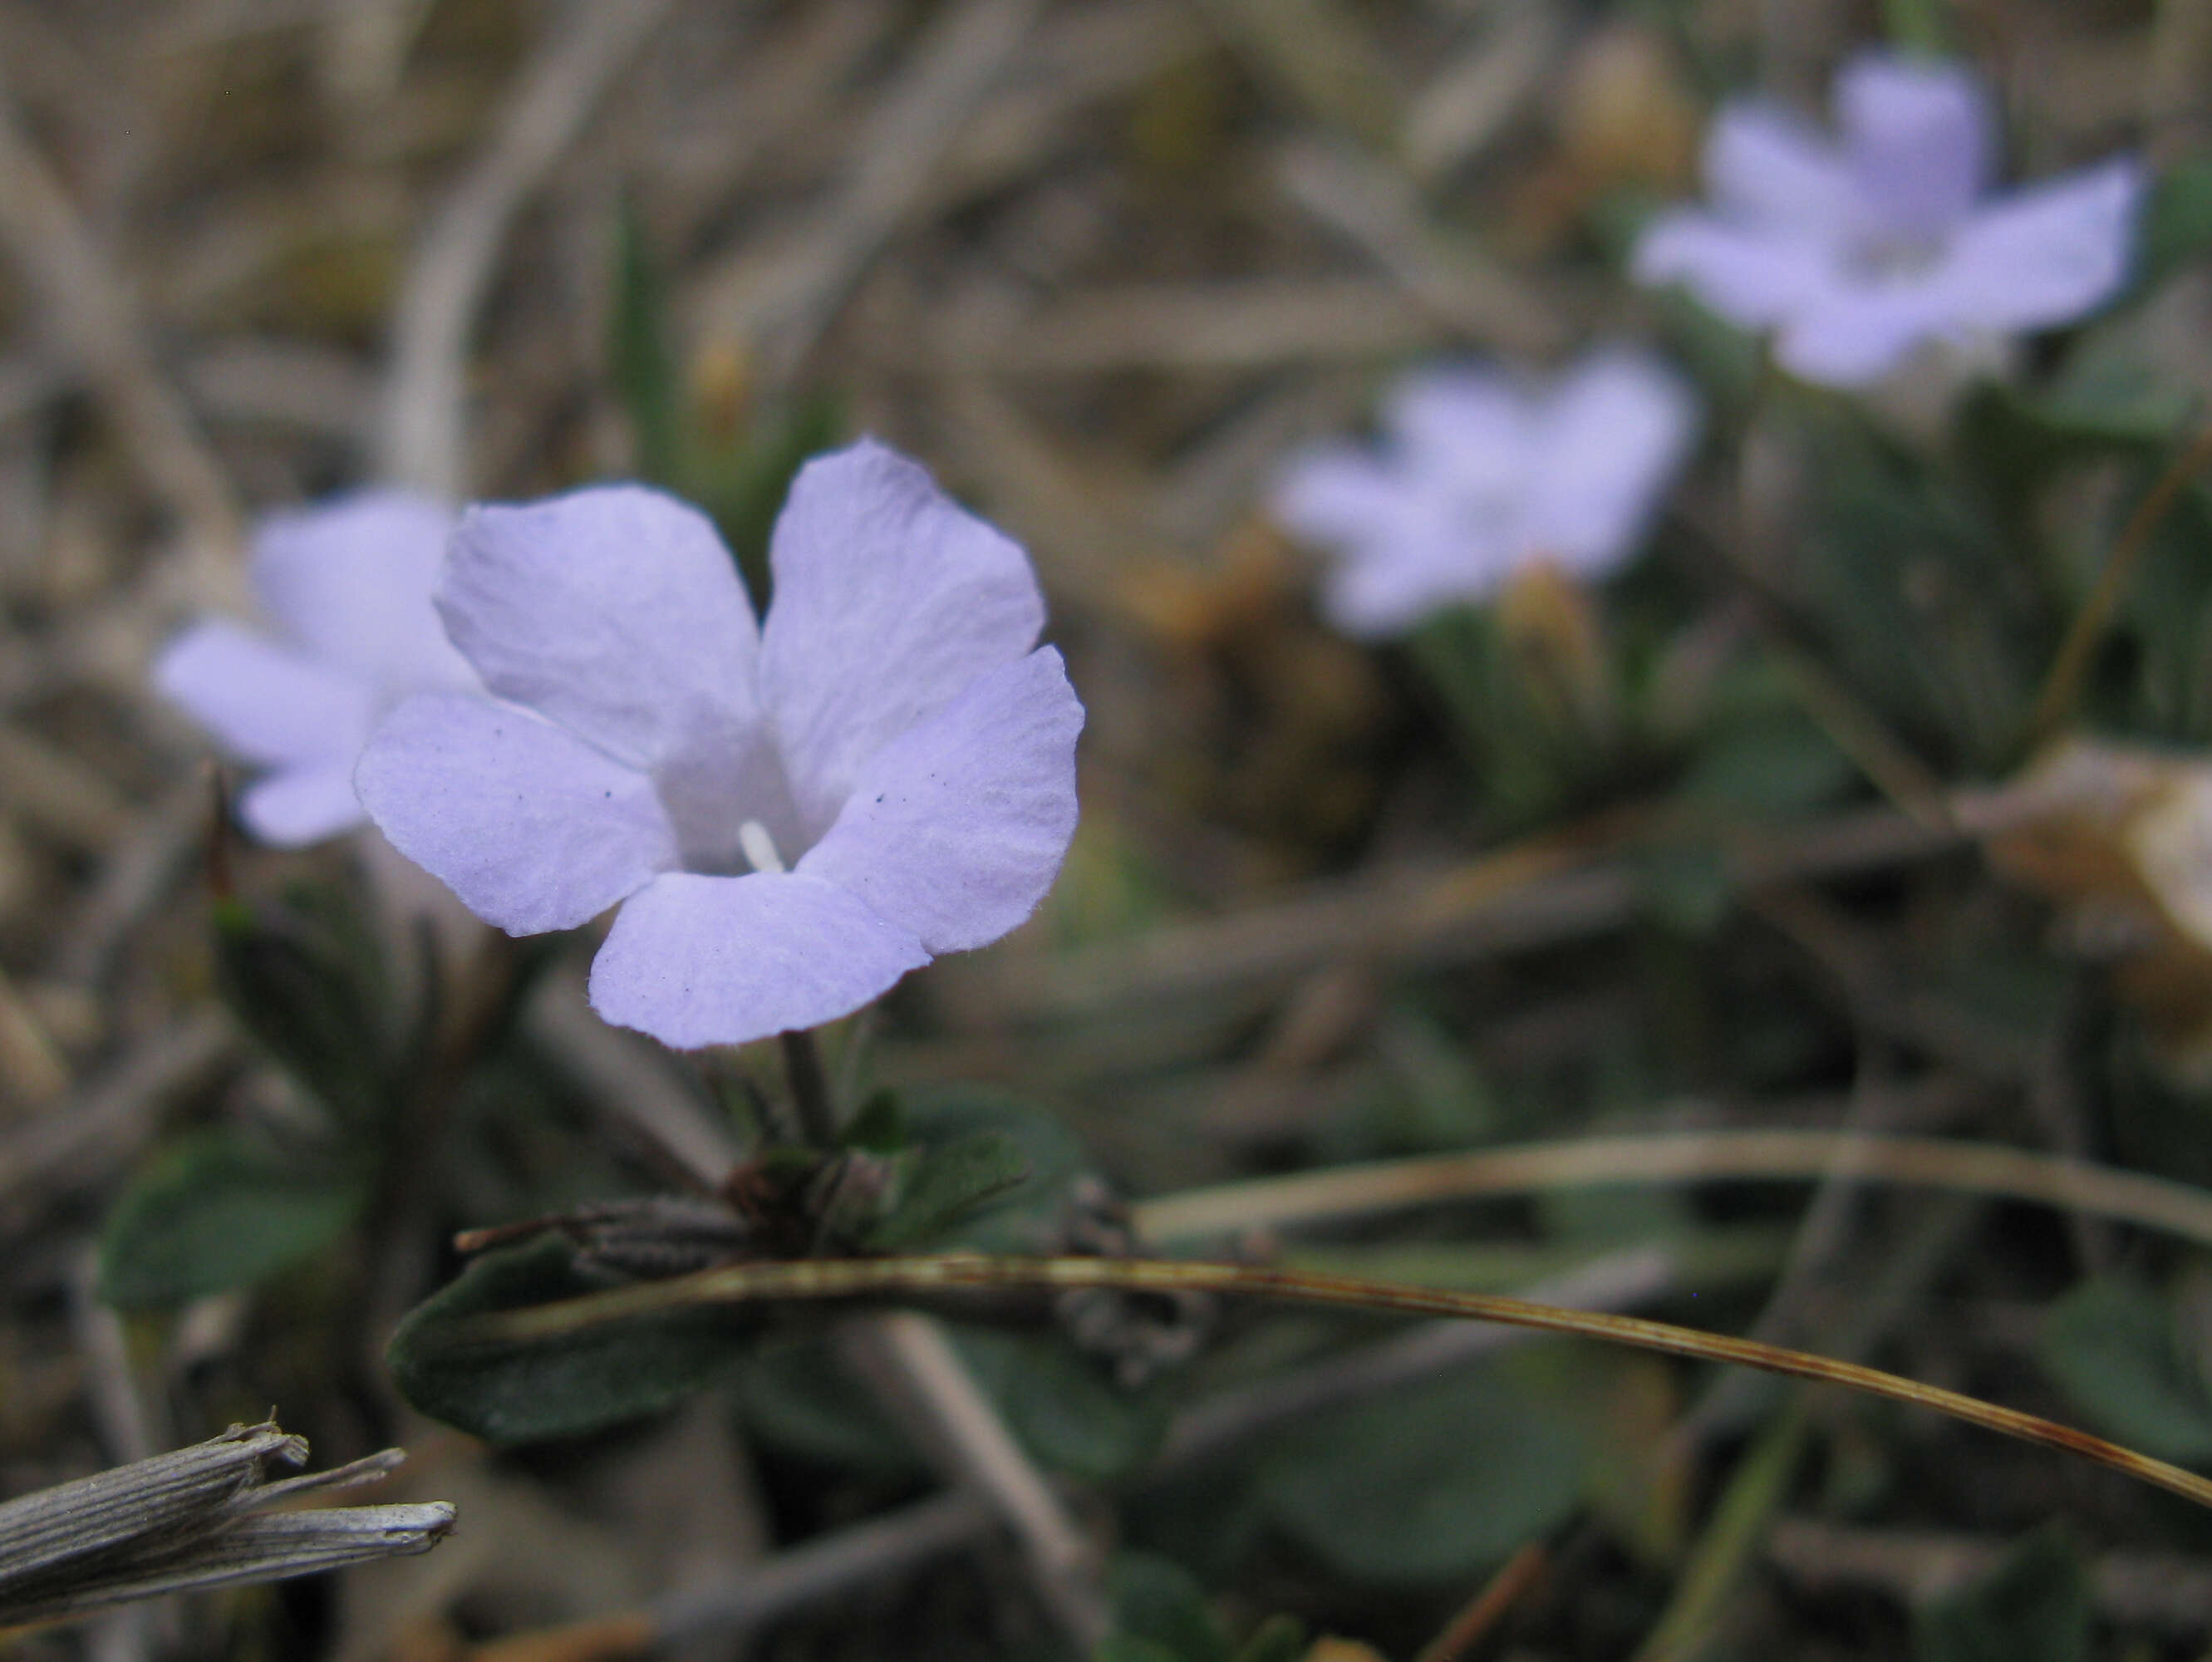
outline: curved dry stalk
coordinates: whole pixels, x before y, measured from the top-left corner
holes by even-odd
[[[481,158],[441,207],[412,256],[393,314],[393,354],[377,434],[380,471],[386,479],[449,498],[463,496],[468,485],[464,409],[468,339],[510,223],[597,109],[600,98],[665,14],[672,0],[630,0],[620,5],[585,4],[570,8],[523,71],[496,132]]]
[[[1131,1222],[1142,1238],[1155,1244],[1217,1237],[1247,1229],[1310,1224],[1454,1200],[1553,1188],[1727,1179],[1796,1179],[1840,1175],[2041,1202],[2153,1229],[2212,1246],[2212,1194],[2189,1185],[2088,1162],[1994,1145],[1947,1139],[1881,1137],[1826,1131],[1751,1130],[1601,1137],[1486,1149],[1460,1154],[1346,1166],[1184,1191],[1133,1205]]]
[[[1103,1288],[1131,1292],[1238,1294],[1304,1305],[1478,1320],[1601,1340],[1665,1355],[1728,1363],[1854,1390],[1935,1411],[2019,1440],[2075,1453],[2212,1508],[2212,1480],[2051,1421],[1865,1367],[1729,1336],[1705,1333],[1650,1319],[1547,1306],[1504,1295],[1458,1292],[1249,1265],[1167,1260],[994,1257],[954,1255],[740,1263],[537,1306],[456,1321],[450,1342],[457,1347],[509,1345],[554,1338],[608,1322],[713,1304],[874,1297],[909,1298],[955,1289]]]
[[[2125,522],[2095,586],[2067,633],[2037,699],[2027,724],[2030,745],[2048,739],[2072,712],[2092,661],[2155,530],[2190,484],[2212,463],[2212,429],[2198,434],[2158,478]]]

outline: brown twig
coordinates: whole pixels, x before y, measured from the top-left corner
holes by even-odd
[[[974,114],[975,107],[1019,48],[1040,9],[1040,0],[968,0],[939,15],[897,82],[886,90],[860,134],[850,169],[840,186],[786,245],[764,253],[747,253],[717,279],[710,325],[716,332],[765,353],[764,372],[772,381],[787,380],[806,357],[859,277],[912,209]]]
[[[2212,463],[2212,428],[2197,435],[2154,484],[2125,522],[2093,591],[2073,621],[2040,690],[2029,720],[2027,735],[2030,746],[2048,740],[2072,713],[2091,663],[2154,532],[2195,478]]]
[[[2212,1245],[2212,1194],[2183,1184],[2097,1165],[1990,1144],[1929,1138],[1862,1137],[1831,1131],[1748,1129],[1589,1138],[1480,1150],[1467,1154],[1340,1167],[1193,1190],[1137,1203],[1132,1219],[1142,1237],[1157,1243],[1215,1238],[1244,1229],[1307,1225],[1492,1194],[1599,1184],[1819,1178],[1841,1166],[1863,1179],[1918,1184],[2069,1207]]]
[[[458,1347],[521,1344],[558,1337],[605,1323],[714,1304],[878,1297],[914,1298],[969,1289],[1085,1288],[1254,1296],[1302,1305],[1482,1320],[1603,1341],[1690,1360],[1729,1363],[1822,1384],[1838,1385],[1948,1416],[2024,1442],[2077,1454],[2212,1509],[2212,1480],[2049,1420],[1852,1363],[1633,1317],[1559,1308],[1506,1296],[1443,1290],[1246,1265],[1172,1260],[992,1257],[958,1254],[904,1258],[832,1259],[742,1263],[455,1323],[449,1342]]]
[[[182,533],[206,599],[225,598],[230,584],[224,576],[242,540],[242,516],[228,480],[210,454],[189,411],[160,374],[145,346],[124,284],[18,122],[12,102],[0,88],[0,242],[52,317],[146,484]]]
[[[1550,1564],[1550,1551],[1540,1543],[1528,1543],[1517,1549],[1476,1594],[1419,1653],[1414,1662],[1457,1662],[1468,1654],[1540,1579]]]
[[[431,222],[408,268],[394,311],[392,362],[379,429],[379,471],[384,478],[449,498],[464,494],[470,484],[464,406],[467,344],[499,250],[515,216],[587,123],[600,98],[670,7],[671,0],[631,0],[608,5],[587,1],[572,7],[525,70],[489,147]]]

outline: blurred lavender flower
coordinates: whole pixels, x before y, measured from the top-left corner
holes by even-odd
[[[870,441],[811,461],[797,478],[771,539],[774,606],[759,629],[730,555],[705,517],[674,499],[635,485],[593,488],[532,505],[477,507],[463,517],[435,602],[453,639],[494,695],[433,692],[402,703],[375,732],[356,774],[363,802],[387,837],[487,921],[516,935],[572,927],[624,902],[592,967],[590,998],[601,1015],[681,1047],[741,1042],[848,1014],[938,953],[983,946],[1026,919],[1054,878],[1076,823],[1073,746],[1084,717],[1055,650],[1036,648],[1042,600],[1023,550],[944,497],[921,468]]]
[[[238,760],[267,770],[240,798],[239,813],[249,831],[264,843],[295,848],[350,830],[366,819],[351,782],[354,766],[378,716],[399,697],[427,689],[473,687],[476,677],[447,640],[430,600],[454,516],[428,498],[381,490],[270,515],[257,529],[252,557],[252,583],[276,628],[272,636],[215,617],[189,626],[166,647],[153,666],[154,684]]]
[[[1648,355],[1618,349],[1595,353],[1544,388],[1530,388],[1494,368],[1429,369],[1405,377],[1384,399],[1379,448],[1328,443],[1293,458],[1280,473],[1270,505],[1278,521],[1295,536],[1336,554],[1322,600],[1329,617],[1347,633],[1369,638],[1401,632],[1437,607],[1487,596],[1524,566],[1547,561],[1582,579],[1601,577],[1632,553],[1655,503],[1684,457],[1697,423],[1694,399],[1681,380]]]
[[[1898,366],[1923,341],[2026,332],[2075,320],[2112,296],[2126,276],[2143,174],[2137,161],[2123,157],[2003,196],[1988,197],[1995,125],[1983,88],[1966,69],[1875,52],[1856,57],[1838,73],[1835,92],[1841,143],[1830,143],[1782,110],[1743,102],[1723,107],[1708,132],[1703,163],[1715,210],[1678,210],[1660,216],[1635,252],[1634,273],[1644,283],[1683,282],[1715,313],[1747,328],[1775,330],[1777,361],[1807,380],[1838,387],[1864,387]]]

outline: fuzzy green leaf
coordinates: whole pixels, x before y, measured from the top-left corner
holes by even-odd
[[[110,1215],[100,1244],[100,1291],[105,1302],[123,1308],[170,1307],[204,1295],[259,1283],[325,1248],[357,1220],[370,1191],[367,1174],[338,1168],[325,1156],[293,1157],[220,1129],[189,1137],[139,1171]]]
[[[2062,1525],[2047,1525],[2016,1544],[1998,1566],[1977,1584],[1923,1608],[1913,1625],[1914,1662],[2086,1662],[2092,1653],[2091,1590],[2081,1558]]]
[[[387,1347],[386,1359],[403,1395],[426,1414],[496,1444],[517,1444],[580,1434],[657,1413],[714,1383],[741,1358],[757,1330],[757,1320],[714,1309],[691,1310],[592,1326],[571,1335],[526,1343],[484,1342],[459,1328],[465,1318],[552,1302],[600,1288],[574,1269],[573,1247],[563,1237],[552,1233],[526,1245],[488,1253],[402,1321]]]

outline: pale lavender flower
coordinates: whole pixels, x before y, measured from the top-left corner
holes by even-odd
[[[622,904],[590,974],[591,1002],[603,1016],[681,1047],[741,1042],[846,1015],[938,953],[981,947],[1025,920],[1054,879],[1076,823],[1073,748],[1084,716],[1055,650],[1036,648],[1043,602],[1023,550],[944,497],[920,466],[868,441],[811,462],[799,475],[771,537],[773,606],[759,628],[731,557],[704,515],[641,486],[600,486],[532,505],[476,507],[463,517],[435,601],[451,636],[492,695],[428,693],[398,705],[375,732],[356,774],[362,801],[387,837],[488,922],[517,935],[569,928]]]
[[[1434,368],[1406,376],[1384,399],[1379,445],[1324,444],[1292,458],[1279,476],[1270,502],[1276,521],[1295,536],[1334,554],[1322,595],[1327,614],[1345,632],[1368,638],[1401,632],[1441,606],[1486,598],[1525,565],[1545,561],[1587,581],[1606,575],[1633,553],[1654,507],[1685,456],[1697,423],[1695,399],[1680,379],[1649,356],[1619,348],[1595,353],[1547,385],[1531,386],[1493,367]]]
[[[205,728],[232,758],[264,770],[240,796],[239,816],[256,838],[278,846],[298,847],[356,828],[366,819],[352,785],[353,768],[378,716],[400,697],[428,689],[474,687],[476,677],[447,640],[430,600],[454,517],[432,500],[395,490],[373,490],[267,517],[255,531],[251,583],[273,628],[265,634],[226,618],[207,618],[183,630],[159,655],[151,672],[156,689]]]
[[[1713,312],[1746,328],[1773,331],[1777,361],[1805,380],[1839,387],[1863,387],[1884,376],[1924,342],[2031,332],[2078,320],[2111,297],[2125,279],[2144,176],[2137,161],[2122,157],[2007,194],[1990,196],[1996,124],[1981,83],[1965,68],[1875,52],[1856,57],[1838,73],[1835,94],[1840,142],[1831,142],[1782,110],[1751,102],[1725,106],[1709,129],[1703,161],[1713,210],[1678,210],[1660,216],[1638,243],[1633,269],[1641,282],[1682,282]]]

